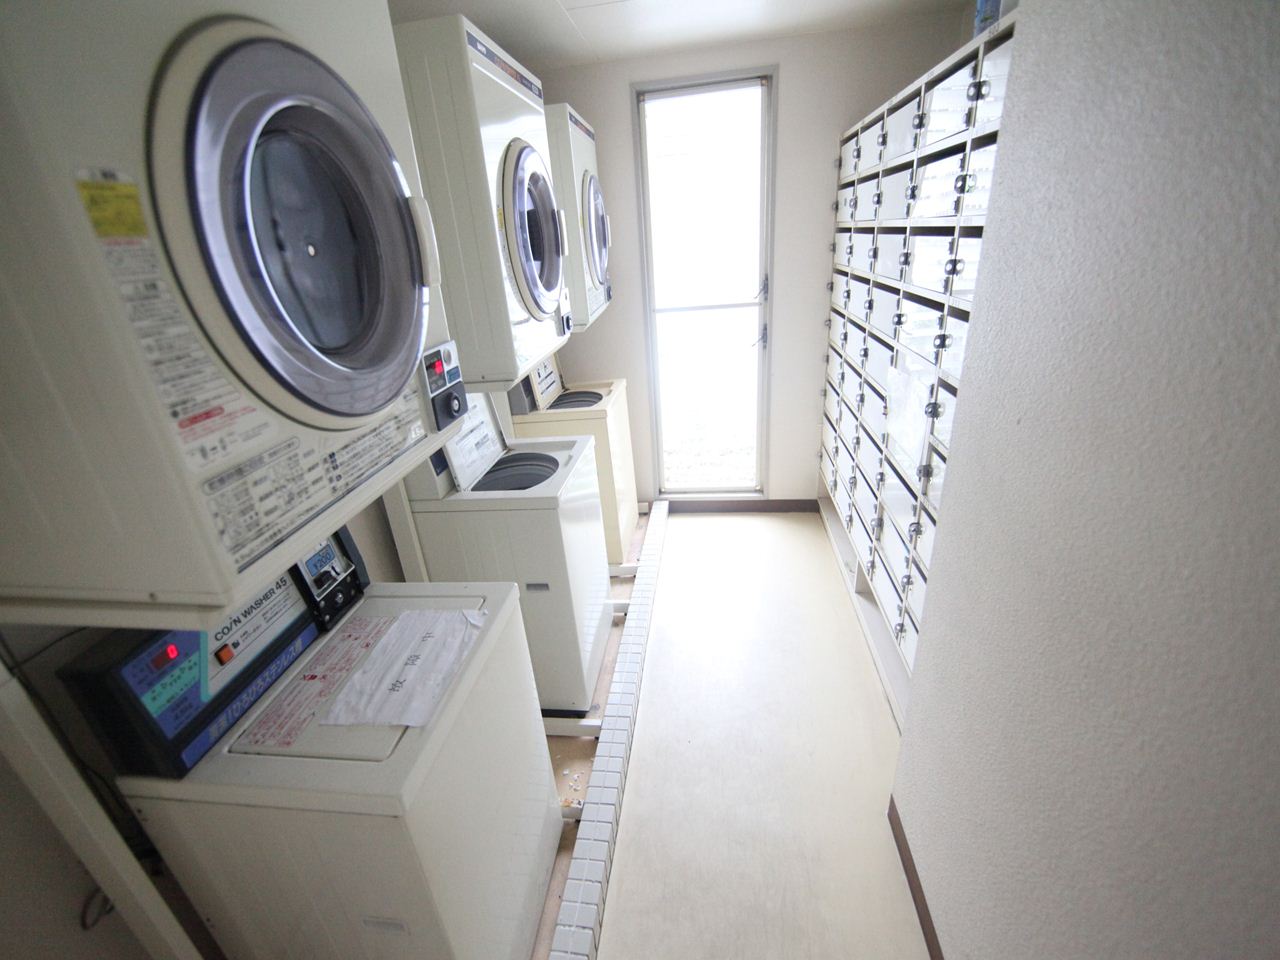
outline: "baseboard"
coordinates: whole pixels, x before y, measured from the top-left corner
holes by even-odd
[[[930,960],[944,960],[939,940],[931,916],[920,879],[917,871],[894,799],[891,795],[887,814],[895,842],[914,903]]]
[[[818,512],[817,500],[797,500],[753,498],[734,499],[713,497],[704,498],[673,498],[668,500],[669,513],[772,512],[803,512],[814,513]]]

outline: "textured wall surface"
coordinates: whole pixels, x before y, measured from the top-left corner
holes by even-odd
[[[86,897],[93,891],[96,885],[6,761],[0,757],[0,922],[7,947],[2,952],[7,957],[37,960],[145,960],[147,954],[128,929],[119,913],[108,915],[89,931],[81,930],[78,917]]]
[[[972,25],[959,6],[939,14],[904,18],[870,29],[729,45],[543,73],[547,102],[569,101],[596,129],[600,178],[610,212],[614,242],[610,263],[615,295],[612,305],[589,329],[573,337],[559,355],[567,382],[626,377],[640,499],[649,500],[656,494],[653,415],[646,336],[642,243],[633,121],[633,83],[693,77],[723,71],[778,66],[777,147],[772,326],[770,332],[771,396],[767,412],[768,452],[764,481],[766,494],[774,499],[812,498],[816,492],[825,330],[831,262],[832,210],[839,136],[846,128],[965,42],[964,24]],[[707,358],[708,388],[715,374],[715,358]]]
[[[1023,3],[972,336],[913,692],[894,793],[947,958],[1258,958],[1280,956],[1280,651],[1280,508],[1276,494],[1280,398],[1280,6],[1266,2],[1031,0]]]
[[[381,500],[377,500],[350,521],[348,527],[364,559],[371,582],[402,582],[404,577],[385,510]]]

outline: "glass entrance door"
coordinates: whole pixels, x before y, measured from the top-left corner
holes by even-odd
[[[667,493],[755,492],[761,489],[762,420],[767,322],[767,203],[766,156],[769,85],[765,76],[742,80],[644,92],[639,95],[653,351],[658,407],[660,489]]]

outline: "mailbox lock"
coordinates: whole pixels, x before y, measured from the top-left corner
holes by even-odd
[[[969,101],[974,102],[987,98],[990,94],[991,90],[991,83],[989,80],[973,81],[967,86],[966,96]]]

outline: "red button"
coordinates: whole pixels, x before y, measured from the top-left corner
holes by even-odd
[[[224,644],[215,651],[214,655],[219,664],[224,665],[228,663],[235,655],[235,651],[229,644]]]

